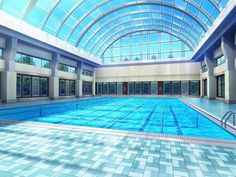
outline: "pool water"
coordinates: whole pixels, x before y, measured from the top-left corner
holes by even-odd
[[[170,99],[164,98],[93,98],[91,99],[83,100],[45,105],[13,109],[5,110],[0,110],[0,119],[17,120],[25,121],[42,122],[57,124],[61,124],[77,126],[84,126],[101,128],[123,130],[154,133],[179,135],[203,137],[223,139],[232,140],[236,140],[235,136],[229,133],[199,113],[177,99],[171,98]]]

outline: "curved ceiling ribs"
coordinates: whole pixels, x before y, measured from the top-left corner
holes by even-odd
[[[159,15],[163,14],[172,18],[177,19],[186,25],[183,25],[177,24],[177,23],[172,21],[172,24],[173,22],[174,26],[177,26],[184,31],[185,31],[185,35],[186,34],[190,33],[188,34],[193,38],[191,39],[195,39],[195,42],[197,42],[197,38],[192,34],[189,31],[192,29],[187,29],[187,28],[182,26],[186,26],[190,27],[194,24],[191,24],[190,22],[183,20],[176,16],[176,17],[171,15],[171,14],[155,12],[150,12],[150,11],[148,12],[137,12],[129,14],[130,15],[137,14],[141,14],[150,13],[151,15],[155,14]],[[94,47],[89,51],[92,51],[97,44],[98,41],[103,39],[103,37],[111,36],[110,33],[113,29],[108,27],[110,23],[109,22],[105,24],[101,27],[101,28],[94,32],[92,36],[89,39],[89,40],[94,41]],[[171,21],[164,18],[157,18],[152,16],[152,18],[143,18],[143,20],[157,20],[161,21],[162,20],[166,22],[171,22]],[[104,31],[103,35],[99,38],[95,40],[93,40],[93,36],[94,38],[98,32],[103,31]],[[125,21],[122,21],[122,23],[117,25],[117,28],[130,22],[132,22],[128,20]],[[124,15],[120,16],[116,17],[118,18],[111,19],[115,21],[120,19],[121,18],[127,17],[127,15]],[[195,29],[193,29],[195,33],[199,36],[201,36],[201,31],[199,31]],[[85,46],[85,48],[87,48],[89,41],[88,41]],[[188,41],[188,37],[182,41]],[[136,21],[141,20],[139,19],[135,19]],[[132,21],[133,23],[134,21],[134,20]],[[153,25],[155,24],[154,22]]]
[[[130,3],[124,6],[120,6],[107,12],[103,14],[95,20],[87,27],[85,31],[84,30],[78,39],[78,40],[76,44],[77,47],[81,40],[85,35],[93,26],[93,25],[97,24],[98,21],[107,16],[110,14],[114,13],[124,8],[128,8],[133,6],[144,5],[155,5],[167,7],[172,8],[181,12],[186,15],[190,16],[193,19],[206,31],[207,31],[207,29],[205,25],[201,20],[196,18],[196,16],[192,13],[188,12],[184,9],[175,5],[161,2],[144,2],[140,1],[142,2]],[[199,11],[202,11],[200,8]],[[76,29],[77,25],[75,28]]]
[[[63,40],[91,53],[97,55],[104,52],[110,45],[122,37],[135,32],[149,30],[165,32],[178,38],[191,48],[192,51],[194,48],[202,38],[205,33],[226,4],[228,0],[177,0],[128,0],[130,1],[122,0],[70,0],[70,2],[66,0],[50,0],[52,6],[45,11],[44,10],[45,16],[38,27],[47,32],[47,24],[51,16],[55,16],[57,7],[59,6],[65,10],[63,18],[58,19],[59,22],[53,34],[58,37],[64,32],[64,26],[71,16],[75,18],[76,11],[82,11],[85,13],[77,18],[73,26],[69,26],[68,33]],[[25,21],[32,16],[30,16],[35,6],[40,2],[42,6],[42,0],[29,0],[27,5],[22,13],[23,14],[18,17]],[[0,8],[3,9],[3,4],[8,2],[6,0],[2,0],[0,3]],[[113,21],[118,21],[123,18],[120,23],[113,23]],[[69,6],[64,9],[63,3]],[[43,3],[43,6],[47,7],[47,3]],[[163,9],[170,9],[170,12]],[[210,8],[205,4],[210,4]],[[151,15],[150,19],[147,14]],[[141,18],[134,17],[136,16]]]
[[[112,42],[107,42],[111,39],[106,40],[105,42],[108,43],[108,46],[103,49],[102,49],[105,44],[104,42],[103,45],[100,48],[96,53],[96,54],[100,53],[103,54],[107,49],[108,48],[114,43],[118,40],[121,39],[121,38],[133,33],[145,31],[157,31],[166,33],[171,35],[174,36],[182,41],[184,41],[185,35],[184,36],[180,36],[177,34],[180,34],[176,31],[167,26],[162,25],[164,26],[156,25],[154,23],[154,28],[150,28],[150,26],[146,25],[148,26],[139,26],[142,27],[146,27],[143,29],[137,30],[129,32],[126,33],[113,40]],[[188,41],[187,40],[185,44],[192,50],[194,49],[190,42]],[[167,31],[168,29],[172,32]],[[99,51],[103,50],[102,51],[102,52]]]

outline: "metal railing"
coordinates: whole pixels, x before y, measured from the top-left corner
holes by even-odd
[[[225,113],[221,120],[221,126],[224,126],[226,129],[227,123],[230,119],[231,118],[233,118],[232,122],[234,127],[236,124],[235,116],[236,118],[235,114],[236,116],[236,112],[230,111],[229,111]]]

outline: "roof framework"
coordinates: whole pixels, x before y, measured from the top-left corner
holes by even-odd
[[[116,41],[124,36],[135,32],[148,30],[164,32],[175,36],[185,43],[193,51],[208,29],[212,24],[229,0],[114,0],[53,0],[21,0],[17,1],[5,0],[1,0],[0,5],[1,9],[53,35],[98,57],[100,57],[109,46]]]

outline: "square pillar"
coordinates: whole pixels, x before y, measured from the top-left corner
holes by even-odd
[[[12,37],[6,40],[6,47],[4,52],[5,68],[5,72],[2,72],[1,77],[1,90],[2,102],[16,102],[16,80],[15,63],[15,59],[16,57],[18,40],[16,38]]]
[[[53,53],[53,57],[51,63],[50,62],[52,73],[52,74],[49,80],[49,95],[50,99],[58,99],[59,97],[59,83],[58,70],[60,59],[60,54],[56,53]]]
[[[93,71],[93,76],[92,89],[92,95],[95,96],[96,96],[96,82],[95,69]]]
[[[216,77],[215,79],[214,74],[213,70],[216,64],[215,61],[214,61],[212,56],[208,54],[205,54],[204,58],[207,68],[207,98],[210,99],[215,99],[216,97]]]
[[[83,62],[78,62],[78,64],[76,70],[77,75],[76,86],[76,96],[78,97],[82,97],[83,96],[82,91],[82,87],[83,83],[81,78],[83,65]]]
[[[236,50],[236,46],[235,46],[233,37],[230,35],[228,36],[223,36],[221,39],[221,45],[222,51],[224,55],[225,59],[225,102],[230,103],[236,103],[236,91],[235,93],[236,87],[236,73],[235,68]]]

